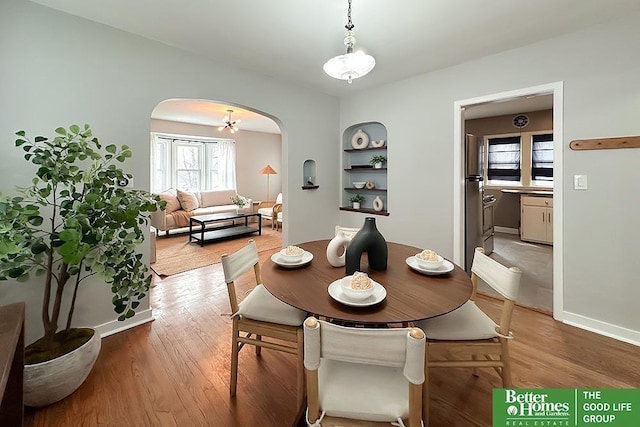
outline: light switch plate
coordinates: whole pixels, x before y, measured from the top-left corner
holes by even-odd
[[[577,190],[587,190],[588,186],[587,175],[574,175],[574,189]]]

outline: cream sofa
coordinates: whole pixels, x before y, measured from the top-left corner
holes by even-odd
[[[151,225],[159,232],[164,230],[168,236],[170,230],[180,229],[189,226],[189,220],[190,216],[220,213],[236,212],[236,205],[232,203],[231,198],[237,195],[236,190],[216,190],[197,192],[189,192],[173,189],[169,189],[159,194],[160,198],[167,202],[166,210],[162,211],[159,210],[151,214]],[[245,206],[239,210],[242,212],[252,212],[252,200],[243,196],[246,202]]]

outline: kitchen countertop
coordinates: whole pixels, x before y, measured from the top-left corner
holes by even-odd
[[[538,190],[530,189],[502,189],[501,192],[504,193],[520,194],[524,194],[543,195],[552,197],[553,195],[553,191]]]

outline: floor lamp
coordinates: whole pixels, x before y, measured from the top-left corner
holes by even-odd
[[[277,174],[277,173],[270,165],[266,165],[264,168],[259,171],[259,174],[266,174],[267,176],[267,195],[266,199],[268,202],[270,196],[269,191],[269,179],[271,174]]]

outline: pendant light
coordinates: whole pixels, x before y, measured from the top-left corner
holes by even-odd
[[[351,19],[351,6],[352,0],[348,0],[348,21],[345,27],[347,30],[345,36],[344,43],[346,47],[346,54],[337,56],[330,59],[324,64],[323,69],[329,76],[337,79],[346,80],[351,84],[352,80],[363,76],[369,73],[375,67],[375,59],[371,56],[360,51],[354,53],[353,48],[356,42],[355,35],[353,30],[354,26]]]
[[[227,114],[223,119],[224,125],[219,127],[218,128],[219,131],[223,131],[225,129],[229,129],[232,134],[238,131],[238,127],[235,125],[240,122],[240,120],[234,121],[232,120],[232,116],[233,110],[227,110]]]

